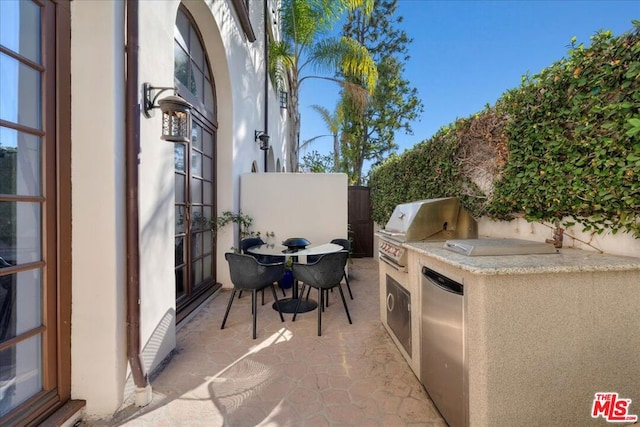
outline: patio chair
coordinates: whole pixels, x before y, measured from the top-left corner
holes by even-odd
[[[246,254],[247,254],[247,250],[252,247],[257,246],[263,245],[265,242],[259,237],[248,237],[250,238],[245,238],[240,241],[240,249],[241,253]],[[257,258],[257,256],[251,255],[253,256]]]
[[[351,250],[351,245],[349,240],[347,239],[337,238],[339,239],[334,239],[330,242],[342,246],[349,254]],[[353,295],[350,286],[348,278],[348,275],[345,270],[343,277],[347,286],[348,291],[351,299],[353,300]]]
[[[241,253],[246,254],[252,256],[257,259],[259,263],[265,264],[269,264],[283,262],[285,261],[285,257],[279,257],[264,255],[255,255],[248,252],[247,251],[249,248],[266,244],[260,237],[249,237],[241,240],[239,245]],[[261,301],[262,305],[266,304],[265,303],[264,298],[264,288],[261,293],[262,300]],[[241,298],[242,294],[241,290],[238,295],[238,298]],[[286,292],[282,288],[283,296],[286,296]]]
[[[337,244],[343,247],[345,251],[350,252],[351,247],[350,243],[348,239],[337,238],[330,241],[330,243]],[[350,286],[347,274],[345,270],[343,277],[347,286],[350,298],[353,300],[353,295]],[[308,255],[307,258],[307,263],[311,263],[316,262],[320,257],[316,255]],[[329,303],[328,292],[326,294],[325,303],[328,308]],[[309,294],[310,288],[307,292],[307,299]]]
[[[348,257],[348,251],[341,251],[339,252],[322,255],[315,263],[308,264],[293,263],[293,270],[294,278],[303,282],[303,287],[302,292],[304,292],[304,286],[309,286],[318,289],[318,336],[321,336],[322,322],[322,313],[324,310],[324,301],[325,291],[337,287],[339,291],[349,323],[352,324],[352,322],[340,282],[344,274],[344,270]],[[293,318],[295,322],[301,299],[299,299]]]
[[[271,288],[282,323],[284,320],[277,295],[273,286],[275,282],[284,276],[285,263],[265,264],[261,264],[253,257],[249,255],[233,253],[225,253],[225,258],[229,264],[231,280],[234,286],[228,303],[221,327],[223,330],[237,290],[252,290],[253,339],[256,339],[257,312],[256,301],[258,290],[264,290],[267,286]]]

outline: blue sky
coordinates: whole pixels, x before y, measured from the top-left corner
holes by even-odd
[[[396,134],[399,153],[430,137],[441,127],[481,110],[487,104],[493,104],[507,90],[520,85],[522,74],[535,74],[565,56],[572,37],[588,46],[590,37],[600,29],[609,30],[616,36],[632,29],[632,20],[640,18],[640,0],[542,1],[471,1],[399,0],[398,14],[404,17],[402,27],[413,40],[409,47],[411,58],[406,65],[404,76],[416,90],[425,107],[421,119],[412,123],[414,135]],[[333,83],[310,79],[301,86],[300,108],[301,114],[301,142],[318,135],[326,134],[327,130],[319,115],[309,107],[313,104],[321,105],[333,111],[337,102],[339,88]],[[307,151],[315,150],[327,155],[332,149],[332,138],[320,138],[308,146]]]

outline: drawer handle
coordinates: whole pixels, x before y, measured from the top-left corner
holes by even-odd
[[[388,293],[386,301],[387,309],[389,312],[393,311],[395,303],[394,301],[394,297],[392,293]]]

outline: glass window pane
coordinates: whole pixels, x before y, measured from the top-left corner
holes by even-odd
[[[180,268],[175,270],[175,278],[176,282],[175,285],[176,295],[176,299],[185,294],[185,290],[186,276],[186,272],[185,268]]]
[[[212,159],[208,157],[204,156],[203,157],[203,179],[209,180],[213,180],[212,171]]]
[[[191,158],[191,171],[192,175],[202,176],[202,163],[203,157],[201,153],[194,151],[192,151]]]
[[[212,205],[213,195],[213,189],[212,184],[208,182],[204,182],[203,185],[203,203],[206,205]]]
[[[185,87],[189,87],[189,70],[190,62],[187,53],[176,43],[174,43],[174,75],[177,80],[182,83]]]
[[[203,97],[204,89],[204,80],[203,73],[195,67],[192,67],[192,78],[193,80],[191,84],[192,85],[190,89],[193,94],[196,95],[199,100],[204,103],[204,95]]]
[[[190,60],[189,63],[189,83],[188,87],[190,92],[195,95],[199,100],[200,96],[198,94],[198,86],[196,82],[196,78],[195,71],[193,68],[193,64]]]
[[[190,53],[194,62],[200,70],[204,68],[204,54],[203,49],[200,43],[199,38],[195,31],[193,27],[191,27],[190,34]]]
[[[211,157],[213,157],[213,135],[205,130],[203,130],[202,135],[202,149],[204,153]]]
[[[39,72],[0,52],[0,86],[2,89],[2,102],[0,102],[0,119],[37,129],[41,129],[41,76]]]
[[[200,259],[198,260],[193,262],[192,265],[193,282],[194,284],[198,284],[203,281],[202,280],[202,260]]]
[[[202,256],[203,253],[202,248],[203,250],[202,234],[201,232],[197,232],[192,234],[192,258],[196,258]]]
[[[197,207],[197,206],[191,208],[191,230],[197,230],[201,229],[202,225],[201,224],[203,220],[202,209],[202,207]]]
[[[210,254],[212,251],[212,243],[213,237],[212,233],[206,231],[203,235],[203,254]]]
[[[209,225],[210,221],[212,218],[212,208],[210,207],[203,207],[203,221],[204,219],[203,225],[203,229],[210,229]]]
[[[0,351],[0,383],[3,387],[0,396],[0,416],[5,415],[32,396],[42,390],[42,359],[41,346],[42,336],[39,334],[30,338],[4,350]]]
[[[185,176],[181,174],[177,173],[175,175],[175,202],[179,203],[184,202],[185,202]]]
[[[204,87],[204,103],[206,108],[211,111],[215,113],[214,96],[213,89],[211,84],[209,80],[205,80]]]
[[[174,144],[174,166],[176,171],[180,171],[185,172],[185,149],[186,149],[185,145],[179,144]]]
[[[186,209],[184,205],[178,205],[176,206],[175,207],[175,234],[179,234],[184,233],[185,229],[184,223],[185,221],[185,209]]]
[[[29,196],[37,196],[41,195],[41,138],[36,136],[17,131],[4,127],[0,127],[0,194],[24,195]]]
[[[0,202],[0,257],[11,265],[15,265],[39,261],[41,260],[41,207],[39,203],[21,202]]]
[[[0,277],[0,342],[9,339],[41,325],[42,321],[41,294],[41,273],[40,269],[36,269]],[[0,270],[4,263],[0,262]]]
[[[202,203],[202,182],[201,180],[196,178],[192,178],[191,183],[191,202],[194,203],[198,204]]]
[[[212,273],[212,258],[211,256],[207,256],[203,258],[203,280],[211,279]]]
[[[179,9],[177,14],[176,21],[176,25],[174,29],[174,37],[179,44],[186,50],[188,50],[188,37],[190,25],[189,21],[187,17],[182,10]]]
[[[40,63],[40,45],[41,35],[40,31],[41,27],[40,22],[40,7],[32,1],[10,0],[1,0],[0,6],[0,44],[15,52],[16,52],[34,62]]]
[[[191,136],[191,140],[192,146],[200,150],[202,149],[202,127],[197,124],[198,123],[193,123],[192,128]]]
[[[179,238],[175,238],[175,265],[176,267],[182,265],[184,262],[184,237],[177,237]]]

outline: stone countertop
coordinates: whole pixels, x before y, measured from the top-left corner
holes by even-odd
[[[556,254],[507,255],[497,256],[468,256],[456,253],[444,248],[444,241],[420,241],[403,243],[403,247],[417,252],[478,275],[536,274],[547,273],[591,272],[616,271],[640,271],[640,258],[619,256],[568,248],[560,248]]]

